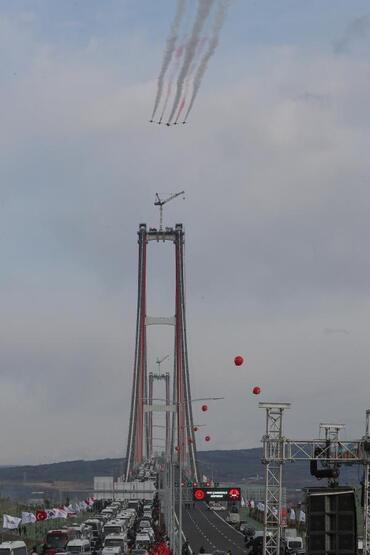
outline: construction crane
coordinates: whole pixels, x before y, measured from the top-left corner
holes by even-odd
[[[163,231],[163,206],[169,202],[170,201],[178,197],[179,196],[184,194],[184,191],[172,194],[167,198],[165,199],[161,199],[158,192],[157,194],[156,192],[154,206],[159,206],[160,214],[160,222],[159,231]]]
[[[156,363],[158,367],[158,375],[160,375],[160,367],[163,362],[168,359],[170,355],[168,354],[161,359],[157,358],[156,361]]]

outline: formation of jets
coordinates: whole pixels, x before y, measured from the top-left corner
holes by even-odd
[[[177,125],[181,123],[183,124],[183,125],[187,123],[188,122],[184,121],[179,123],[177,122],[175,122],[171,124],[170,122],[169,122],[163,125],[169,126],[173,125]],[[151,119],[151,120],[148,121],[151,123],[157,123],[159,125],[163,124],[162,123],[162,121],[159,121],[157,122]]]

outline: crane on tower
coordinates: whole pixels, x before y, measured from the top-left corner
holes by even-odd
[[[160,222],[159,231],[163,231],[163,206],[172,200],[178,197],[179,196],[184,194],[184,191],[182,191],[170,195],[170,196],[164,199],[160,199],[159,193],[157,193],[156,192],[154,206],[159,206],[160,214]]]
[[[170,355],[168,354],[161,359],[158,356],[156,360],[157,368],[157,374],[160,375],[160,368],[162,363],[169,358]]]

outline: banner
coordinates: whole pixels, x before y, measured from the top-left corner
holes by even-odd
[[[26,512],[22,512],[21,522],[24,524],[35,523],[36,521],[36,516],[32,513]]]
[[[3,514],[3,528],[6,529],[17,529],[22,520],[21,518],[15,517],[5,514]]]

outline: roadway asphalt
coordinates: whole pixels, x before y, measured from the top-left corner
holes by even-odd
[[[247,554],[244,544],[244,536],[232,527],[216,512],[208,509],[204,503],[196,503],[194,508],[183,508],[183,531],[194,554],[198,553],[201,546],[205,549],[206,553],[212,553],[217,550],[226,551],[230,550],[233,555]]]

